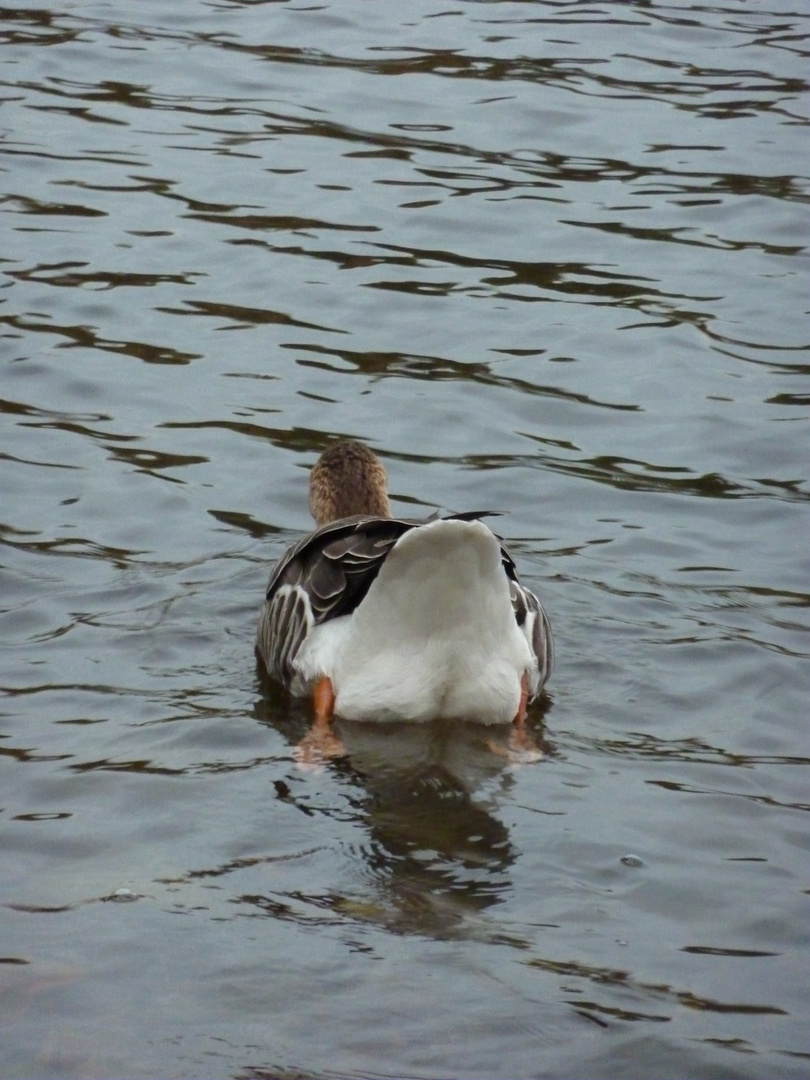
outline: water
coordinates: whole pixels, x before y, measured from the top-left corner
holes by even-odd
[[[0,521],[0,911],[3,1077],[611,1077],[805,1077],[808,1072],[808,632],[807,67],[810,15],[796,0],[689,3],[283,3],[66,0],[61,7],[3,8]],[[307,526],[306,470],[334,434],[364,438],[386,461],[397,513],[495,507],[525,580],[543,598],[556,632],[558,670],[530,720],[545,760],[514,770],[477,729],[340,726],[350,757],[305,774],[292,759],[308,710],[260,681],[251,648],[270,565]]]

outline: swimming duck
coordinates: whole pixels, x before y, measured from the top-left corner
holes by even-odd
[[[553,666],[553,645],[549,621],[537,597],[520,583],[514,563],[502,541],[473,512],[420,520],[392,517],[385,466],[369,448],[352,440],[339,440],[323,453],[310,473],[309,504],[317,528],[288,548],[272,571],[257,631],[257,651],[268,672],[295,695],[313,697],[314,721],[306,751],[320,758],[345,752],[330,723],[334,714],[350,720],[395,720],[418,721],[447,718],[523,726],[528,706],[548,679]]]

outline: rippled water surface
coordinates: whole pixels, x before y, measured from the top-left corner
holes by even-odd
[[[65,0],[61,7],[0,7],[0,212],[0,992],[3,1078],[584,1077],[807,1077],[810,1066],[808,494],[807,207],[810,11],[798,0],[452,2],[199,0]],[[350,756],[312,774],[294,764],[308,710],[259,680],[253,653],[254,626],[271,564],[307,526],[306,470],[336,434],[363,438],[384,457],[398,513],[495,507],[524,578],[544,599],[557,635],[558,670],[530,720],[545,759],[516,769],[488,746],[486,729],[339,725]]]

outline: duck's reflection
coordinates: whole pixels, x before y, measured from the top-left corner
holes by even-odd
[[[516,765],[510,757],[509,725],[490,726],[445,721],[428,724],[384,724],[337,721],[335,727],[347,753],[323,766],[356,789],[351,801],[369,836],[360,849],[369,886],[362,898],[329,897],[329,906],[343,914],[379,923],[401,933],[419,933],[442,937],[475,935],[485,930],[474,917],[497,903],[511,885],[510,869],[517,855],[506,826],[497,813],[504,792],[514,783]],[[297,703],[285,703],[275,694],[275,701],[264,700],[259,717],[281,731],[294,747],[309,720],[305,709]],[[552,751],[543,734],[542,717],[548,703],[542,700],[531,710],[527,732],[538,755],[548,756]]]

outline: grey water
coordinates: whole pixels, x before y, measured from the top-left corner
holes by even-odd
[[[808,162],[810,10],[797,0],[563,0],[271,2],[263,0],[66,0],[58,7],[20,2],[0,12],[0,1076],[20,1078],[581,1077],[802,1078],[810,1073],[810,792]],[[540,595],[556,630],[557,670],[529,720],[543,760],[513,767],[477,726],[339,725],[349,756],[306,772],[293,759],[309,710],[259,678],[253,651],[255,624],[272,562],[307,528],[306,471],[334,436],[364,439],[386,462],[396,513],[493,508],[526,583]]]

